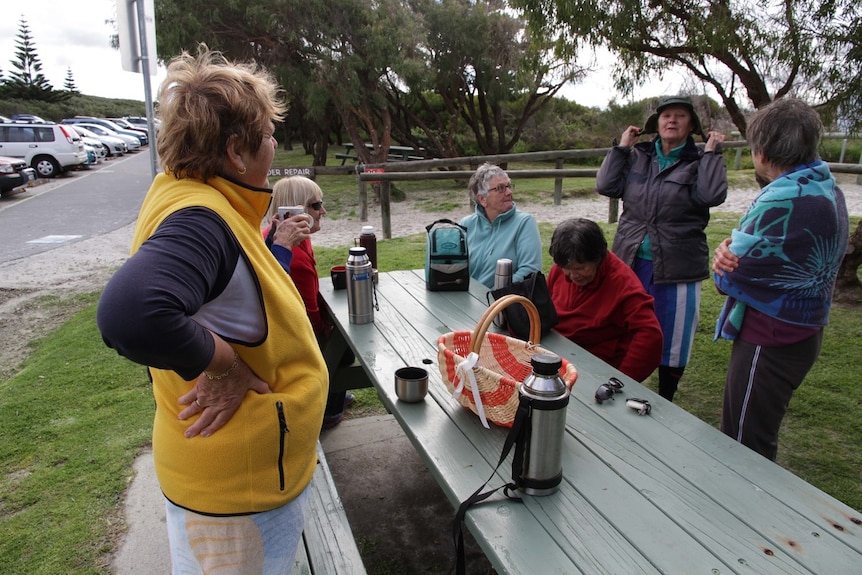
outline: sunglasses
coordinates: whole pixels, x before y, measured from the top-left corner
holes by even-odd
[[[607,400],[613,400],[616,393],[621,393],[624,386],[624,383],[616,377],[610,377],[608,382],[601,385],[595,392],[595,401],[600,404]]]
[[[322,200],[320,201],[308,204],[308,206],[316,211],[319,211],[322,207],[324,203]]]

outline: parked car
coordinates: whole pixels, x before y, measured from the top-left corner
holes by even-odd
[[[86,163],[87,157],[80,135],[74,130],[66,126],[50,123],[16,123],[0,124],[0,154],[23,159],[36,171],[37,177],[44,178],[55,177],[67,170]]]
[[[9,118],[5,116],[0,115],[0,123],[10,123],[12,122],[11,118]]]
[[[147,129],[148,124],[146,117],[128,116],[124,118],[129,123],[145,129]],[[155,133],[158,134],[161,124],[160,119],[154,119],[153,124]]]
[[[94,124],[102,126],[118,134],[136,137],[139,141],[139,145],[143,146],[148,144],[148,133],[137,130],[127,130],[108,120],[98,118],[83,116],[75,116],[77,117],[64,119],[60,122],[63,124],[76,124],[80,123],[87,124]]]
[[[109,156],[107,146],[97,139],[83,134],[80,128],[69,125],[68,128],[73,129],[78,133],[85,145],[91,147],[96,155],[98,161],[100,161],[108,156]]]
[[[139,151],[141,147],[139,139],[135,136],[129,135],[125,133],[118,133],[100,124],[82,123],[80,124],[73,124],[73,126],[81,126],[96,134],[104,136],[109,136],[120,139],[126,143],[129,152]]]
[[[10,117],[12,122],[35,123],[52,123],[54,122],[47,121],[40,117],[30,114],[14,114]]]
[[[112,122],[125,129],[138,131],[143,133],[148,134],[148,130],[146,126],[141,126],[135,125],[129,122],[123,118],[102,118]]]
[[[121,156],[128,152],[128,146],[124,140],[118,137],[98,134],[90,130],[81,124],[69,125],[84,137],[89,137],[101,142],[106,149],[109,156]]]
[[[0,156],[0,194],[4,194],[16,188],[23,186],[36,179],[36,172],[23,159],[4,156]]]

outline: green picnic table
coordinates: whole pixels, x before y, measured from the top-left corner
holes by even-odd
[[[622,574],[649,573],[849,574],[862,572],[862,515],[649,390],[554,332],[544,337],[539,345],[574,363],[579,373],[568,408],[563,453],[563,483],[555,494],[543,497],[523,496],[520,503],[496,495],[467,511],[465,522],[498,573]],[[425,289],[423,270],[381,273],[376,288],[379,307],[372,324],[349,324],[346,291],[333,291],[330,281],[321,281],[321,292],[336,324],[333,346],[350,345],[388,410],[392,413],[453,505],[453,511],[490,476],[500,456],[507,429],[499,427],[483,428],[478,417],[451,398],[437,367],[437,339],[447,331],[473,331],[487,307],[485,287],[473,281],[468,292],[430,292]],[[394,370],[406,366],[424,366],[429,372],[429,394],[422,403],[398,402],[394,392]],[[593,398],[596,388],[613,376],[626,382],[623,395],[598,405]],[[642,416],[625,405],[626,397],[648,398],[652,413]],[[510,479],[511,460],[502,466],[487,487],[502,485]]]

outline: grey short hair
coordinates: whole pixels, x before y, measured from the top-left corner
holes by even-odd
[[[489,192],[488,183],[491,178],[502,175],[508,177],[506,171],[496,165],[486,162],[479,167],[469,180],[468,188],[470,193],[470,198],[474,203],[478,203],[477,199],[479,196],[486,197]]]
[[[795,98],[784,98],[775,101],[755,112],[750,119],[746,135],[752,153],[761,154],[770,162],[778,167],[788,169],[818,160],[818,148],[822,134],[823,127],[818,113],[803,101]]]

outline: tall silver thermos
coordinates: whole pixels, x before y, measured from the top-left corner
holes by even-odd
[[[533,371],[518,387],[519,393],[523,401],[524,395],[531,400],[530,417],[526,425],[530,426],[529,441],[524,452],[521,476],[519,483],[524,492],[531,495],[549,495],[556,492],[562,479],[562,448],[565,431],[566,408],[569,402],[570,390],[558,373],[563,363],[560,357],[551,353],[541,353],[532,356],[531,363]]]
[[[511,285],[513,272],[513,263],[511,259],[507,258],[501,258],[496,261],[494,280],[494,290],[496,290]],[[496,316],[493,322],[496,327],[503,329],[506,327],[505,316],[501,313]]]
[[[355,324],[363,324],[373,322],[374,309],[373,304],[373,283],[372,266],[364,247],[352,247],[349,251],[349,255],[346,265],[346,282],[348,302],[349,322]]]

